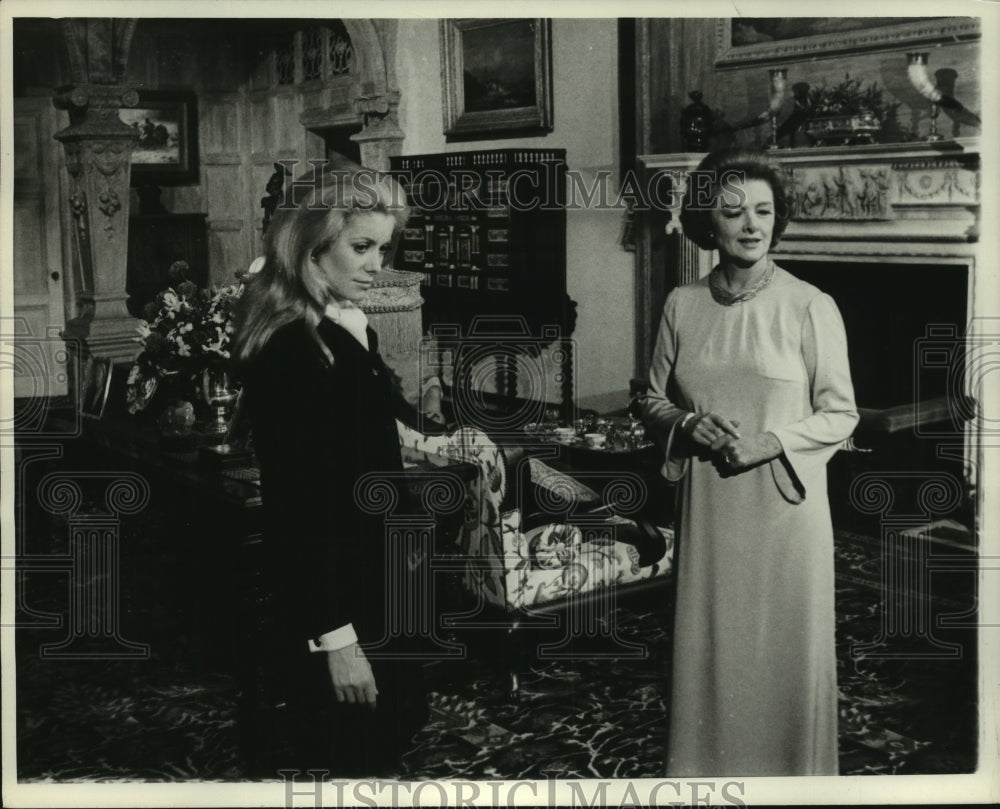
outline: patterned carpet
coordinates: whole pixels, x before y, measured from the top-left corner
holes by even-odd
[[[23,625],[17,634],[18,778],[24,782],[238,780],[262,777],[248,769],[242,757],[237,684],[220,662],[226,655],[196,639],[200,615],[192,615],[170,585],[178,566],[154,524],[136,530],[146,551],[123,564],[130,580],[143,584],[122,594],[126,617],[123,636],[150,644],[148,658],[117,660],[43,659],[39,646],[65,637],[65,628]],[[662,774],[665,670],[669,631],[662,590],[620,605],[614,617],[621,641],[643,644],[649,653],[641,659],[611,658],[600,644],[582,660],[548,660],[523,671],[519,696],[512,700],[496,657],[499,644],[486,637],[463,662],[435,662],[426,666],[431,693],[431,718],[404,759],[403,779],[447,778],[654,777]],[[933,630],[938,640],[963,644],[960,657],[944,659],[918,656],[929,648],[926,635],[878,639],[884,609],[880,597],[879,541],[842,533],[837,539],[841,774],[929,774],[970,772],[975,768],[976,700],[975,633],[960,627]],[[38,570],[23,573],[22,602],[36,613],[65,614],[68,588],[65,574]],[[935,576],[931,614],[959,613],[974,607],[971,572]],[[65,543],[65,526],[52,519],[48,534],[52,548]],[[854,644],[877,644],[861,657],[851,653]],[[43,618],[22,613],[22,624],[39,623]]]

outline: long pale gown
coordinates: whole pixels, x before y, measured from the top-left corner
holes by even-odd
[[[771,282],[753,299],[727,307],[714,301],[706,278],[673,291],[666,302],[650,373],[651,391],[642,403],[646,420],[666,445],[665,476],[679,482],[677,518],[676,610],[667,770],[669,776],[729,776],[838,774],[833,537],[826,483],[826,464],[857,423],[843,321],[830,296],[777,267]],[[741,436],[771,431],[783,447],[783,456],[739,473],[721,471],[710,458],[688,457],[675,436],[680,419],[687,411],[713,412],[739,422]]]

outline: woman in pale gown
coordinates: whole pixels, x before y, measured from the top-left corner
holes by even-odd
[[[858,422],[850,376],[844,327],[836,304],[827,294],[776,266],[768,254],[787,225],[788,209],[780,176],[762,153],[732,150],[707,156],[691,179],[681,218],[685,234],[704,249],[718,250],[719,263],[706,278],[673,290],[667,297],[650,371],[650,389],[636,404],[665,451],[664,476],[678,482],[675,621],[667,766],[669,776],[835,775],[838,771],[833,538],[825,466]]]

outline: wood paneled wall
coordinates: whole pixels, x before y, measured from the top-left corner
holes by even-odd
[[[139,23],[130,55],[128,80],[153,89],[190,88],[197,93],[200,178],[198,185],[164,187],[160,198],[170,213],[208,213],[210,283],[223,284],[232,281],[236,270],[246,268],[255,253],[254,236],[248,215],[249,138],[245,91],[241,87],[246,81],[245,50],[233,35],[233,27],[217,20],[200,21],[195,27],[184,21],[142,19]]]
[[[201,178],[199,185],[164,189],[162,197],[169,212],[203,212],[208,213],[210,282],[220,284],[231,282],[236,271],[245,270],[261,250],[262,199],[276,159],[306,160],[325,157],[324,140],[306,129],[300,121],[302,111],[317,104],[317,93],[329,92],[323,87],[293,85],[272,87],[269,78],[267,47],[259,36],[259,25],[243,29],[234,21],[199,21],[198,26],[184,25],[185,37],[171,36],[171,21],[143,20],[137,33],[156,40],[155,47],[143,48],[143,42],[133,43],[133,50],[150,54],[147,58],[131,61],[132,81],[149,81],[149,86],[163,88],[178,86],[192,87],[198,95]]]
[[[228,19],[183,19],[141,18],[138,23],[129,56],[126,81],[144,89],[191,89],[197,94],[200,178],[196,184],[162,187],[161,202],[169,213],[206,213],[209,232],[209,282],[217,284],[232,282],[235,271],[245,269],[261,249],[262,198],[276,159],[306,160],[326,156],[325,140],[302,125],[303,110],[336,106],[349,109],[350,79],[275,87],[270,84],[267,55],[274,30],[260,21]],[[15,94],[45,96],[71,79],[57,19],[33,19],[18,23],[14,36]],[[133,190],[131,209],[138,214],[140,201]],[[284,25],[293,31],[294,21]]]

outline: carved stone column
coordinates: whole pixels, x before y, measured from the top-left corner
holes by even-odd
[[[66,335],[85,340],[93,355],[131,362],[139,348],[134,341],[136,321],[126,310],[126,285],[131,153],[137,134],[118,117],[118,108],[133,106],[139,101],[135,89],[121,84],[131,36],[135,26],[135,20],[64,19],[62,29],[70,59],[74,84],[56,90],[53,104],[70,112],[70,125],[54,135],[64,146],[71,183],[70,200],[82,276],[78,283],[80,308],[76,317],[67,323]]]
[[[362,163],[366,167],[381,171],[388,171],[390,167],[390,156],[401,154],[401,145],[405,136],[398,124],[397,115],[400,95],[396,90],[373,96],[362,96],[355,99],[354,104],[355,111],[361,115],[364,123],[362,132],[351,136],[352,141],[359,143]]]

